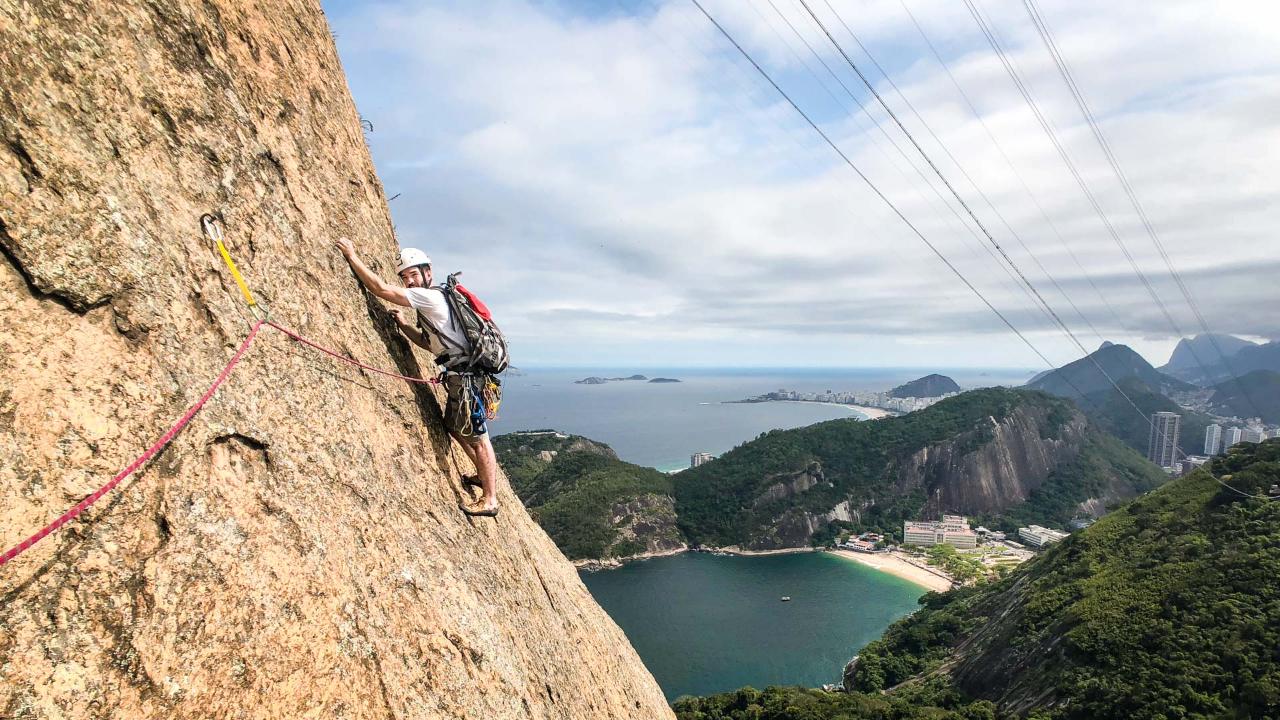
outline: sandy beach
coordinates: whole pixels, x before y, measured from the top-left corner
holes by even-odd
[[[931,590],[941,592],[951,589],[952,581],[938,572],[923,568],[909,562],[896,553],[882,553],[870,554],[838,549],[830,551],[834,554],[860,563],[869,567],[889,573]]]
[[[883,409],[858,405],[844,404],[843,406],[854,410],[866,416],[867,420],[875,420],[893,416],[894,412]]]

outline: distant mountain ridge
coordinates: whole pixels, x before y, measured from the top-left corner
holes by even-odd
[[[1221,357],[1203,334],[1190,340],[1184,339],[1180,342],[1169,362],[1160,370],[1180,379],[1207,387],[1221,383],[1235,376],[1240,377],[1257,370],[1280,372],[1280,340],[1259,344],[1228,335],[1213,335],[1226,358]],[[1197,354],[1204,367],[1195,362]],[[1194,348],[1196,354],[1192,355],[1189,348]]]
[[[1064,397],[1079,398],[1112,389],[1112,381],[1134,376],[1158,392],[1193,390],[1193,385],[1158,371],[1140,355],[1126,345],[1104,344],[1101,348],[1088,356],[1063,366],[1029,382],[1027,386]]]
[[[1186,410],[1168,396],[1172,393],[1194,391],[1196,387],[1158,371],[1136,352],[1124,345],[1105,343],[1101,348],[1090,355],[1030,381],[1028,385],[1072,400],[1103,430],[1113,435],[1137,452],[1145,455],[1148,446],[1151,414],[1164,411],[1182,415],[1179,446],[1187,455],[1201,452],[1205,427],[1214,421],[1211,417]]]
[[[1181,339],[1176,346],[1168,362],[1159,369],[1168,374],[1183,371],[1191,371],[1193,375],[1199,374],[1201,362],[1208,366],[1218,365],[1222,362],[1218,350],[1229,359],[1245,348],[1256,346],[1251,342],[1231,335],[1219,334],[1201,334],[1193,337]]]
[[[960,392],[961,388],[952,378],[938,374],[931,374],[896,387],[891,390],[889,396],[896,398],[904,398],[913,397],[917,398],[938,397],[947,394]]]

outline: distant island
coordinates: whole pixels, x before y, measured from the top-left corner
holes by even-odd
[[[937,397],[952,393],[958,393],[962,389],[952,378],[938,374],[931,374],[891,389],[889,395],[894,398],[914,398]]]
[[[645,381],[649,379],[643,375],[637,374],[626,377],[621,377],[607,378],[596,376],[592,376],[574,381],[575,384],[584,384],[593,385],[604,384],[609,382],[632,381]]]
[[[575,384],[598,385],[613,382],[636,381],[646,381],[650,383],[675,383],[682,382],[678,379],[658,377],[650,379],[643,375],[637,374],[626,377],[616,377],[608,378],[596,376],[592,376],[574,381]]]

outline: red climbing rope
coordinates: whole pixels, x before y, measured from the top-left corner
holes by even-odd
[[[278,324],[268,320],[264,322],[295,340],[344,362],[382,375],[420,384],[439,384],[440,380],[436,378],[430,378],[426,379],[402,375],[370,366],[321,346]]]
[[[342,361],[382,375],[417,383],[439,383],[437,379],[424,379],[405,376],[379,369],[349,358],[315,343],[286,328],[266,320],[259,320],[252,326],[248,335],[209,388],[164,435],[128,466],[107,483],[39,531],[0,556],[0,567],[16,557],[44,538],[75,518],[133,473],[154,456],[179,434],[202,408],[231,373],[253,341],[263,325],[267,325],[306,345]]]
[[[171,427],[160,439],[110,481],[42,529],[13,548],[0,555],[0,565],[3,565],[76,517],[134,472],[172,440],[191,420],[212,396],[237,364],[254,339],[264,322],[260,321],[254,325],[231,359],[211,385],[195,404],[191,406],[178,422]]]

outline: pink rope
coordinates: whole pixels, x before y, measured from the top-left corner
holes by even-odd
[[[261,320],[253,325],[248,335],[209,388],[164,435],[128,466],[107,483],[36,533],[9,550],[0,556],[0,566],[2,566],[75,518],[132,474],[153,457],[181,432],[213,395],[221,384],[225,381],[251,344],[263,325],[269,326],[306,345],[342,361],[379,374],[411,382],[438,384],[438,379],[424,379],[405,376],[376,368],[346,357],[313,342],[286,328],[266,320]]]
[[[433,378],[425,379],[403,375],[376,368],[340,354],[317,344],[284,327],[269,321],[263,321],[269,326],[306,345],[344,362],[382,375],[420,384],[439,384],[440,380]]]
[[[177,423],[172,426],[163,436],[109,482],[36,533],[0,556],[0,567],[76,517],[123,481],[168,444],[192,419],[208,401],[238,363],[256,336],[264,321],[260,320],[252,327],[251,331],[213,383],[195,404],[190,407]]]

